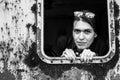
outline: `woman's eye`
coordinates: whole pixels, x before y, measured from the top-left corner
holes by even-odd
[[[91,32],[91,30],[85,30],[84,33],[86,34],[90,34]]]
[[[75,30],[73,31],[77,34],[80,33],[80,30]]]

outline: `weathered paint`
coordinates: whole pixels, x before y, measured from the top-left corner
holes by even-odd
[[[36,26],[37,16],[42,16],[38,10],[38,15],[36,13],[36,3],[40,5],[37,6],[40,6],[41,5],[34,0],[0,0],[0,35],[0,80],[105,80],[119,80],[120,78],[120,57],[118,60],[117,58],[119,57],[120,41],[120,26],[119,28],[120,20],[120,15],[119,11],[120,1],[118,0],[115,1],[115,17],[116,35],[116,41],[118,44],[116,45],[117,49],[117,55],[109,62],[105,64],[85,64],[77,65],[71,64],[63,65],[57,64],[59,65],[52,65],[45,63],[41,60],[39,58],[36,52],[36,47],[37,47],[35,39],[36,37],[36,31],[37,27]],[[39,0],[40,3],[41,0]],[[41,23],[43,22],[38,22]]]
[[[120,53],[120,2],[119,0],[115,0],[115,6],[114,4],[115,8],[115,24],[117,28],[116,30],[117,30],[116,36],[118,40],[118,46],[116,47],[119,47],[118,50],[119,48],[119,55]],[[107,72],[107,76],[104,78],[107,80],[120,80],[120,56],[119,59],[117,63],[113,69],[111,69]]]
[[[0,79],[3,80],[8,80],[6,79],[12,80],[16,80],[20,79],[25,80],[31,80],[30,77],[30,70],[23,62],[25,57],[29,54],[28,51],[32,43],[35,42],[35,38],[34,29],[36,22],[35,24],[36,19],[35,18],[35,14],[32,9],[32,8],[36,2],[35,0],[1,0],[0,3],[0,35],[1,33],[0,40],[0,71],[2,74],[6,74],[4,75],[0,75]],[[11,77],[5,78],[6,77],[5,75],[10,75],[12,74],[15,77]]]

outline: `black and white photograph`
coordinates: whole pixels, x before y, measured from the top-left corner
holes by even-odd
[[[0,80],[120,80],[120,0],[0,0]]]

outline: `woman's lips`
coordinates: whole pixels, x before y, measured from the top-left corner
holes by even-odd
[[[87,43],[85,42],[77,42],[78,45],[81,46],[85,45]]]

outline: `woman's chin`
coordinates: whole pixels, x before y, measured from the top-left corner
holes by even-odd
[[[84,46],[78,46],[78,49],[86,49],[86,47]]]

